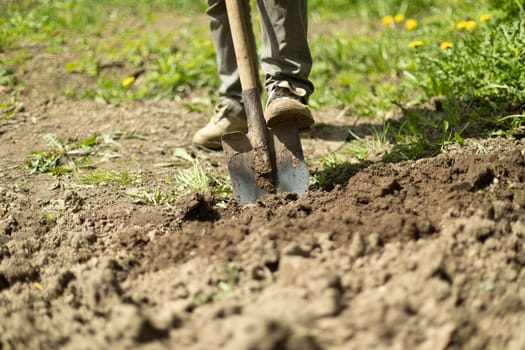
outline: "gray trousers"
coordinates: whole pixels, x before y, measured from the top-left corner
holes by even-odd
[[[262,30],[261,66],[265,77],[265,88],[270,87],[274,82],[286,80],[296,87],[305,89],[308,97],[314,90],[313,84],[308,78],[311,70],[312,60],[307,40],[307,0],[256,0],[261,20]],[[212,38],[215,47],[219,74],[221,82],[219,95],[240,100],[242,91],[236,61],[232,38],[224,0],[208,0],[208,8],[206,12],[209,20]],[[251,22],[249,0],[243,0],[245,4],[243,11],[249,25],[249,36],[255,43]],[[254,62],[258,62],[257,57],[253,57]]]

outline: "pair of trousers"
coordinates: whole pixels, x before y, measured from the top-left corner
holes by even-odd
[[[293,86],[304,89],[307,93],[306,101],[315,88],[309,78],[312,65],[312,59],[307,38],[308,25],[307,12],[307,0],[257,0],[257,7],[260,15],[262,30],[261,67],[265,77],[264,85],[267,90],[276,82],[285,80],[290,82]],[[241,100],[242,90],[236,61],[234,48],[224,0],[208,0],[208,8],[206,12],[209,21],[212,39],[216,52],[216,57],[221,85],[219,91],[220,96]],[[251,20],[249,0],[244,0],[243,12],[248,24],[248,35],[252,43],[255,43]],[[253,57],[254,62],[258,62],[257,57]],[[252,50],[255,56],[256,50]]]

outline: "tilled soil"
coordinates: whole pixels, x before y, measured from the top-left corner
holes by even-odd
[[[133,103],[110,107],[92,102],[36,99],[12,117],[0,123],[0,349],[295,349],[525,349],[525,296],[525,140],[509,138],[473,139],[436,157],[396,163],[375,162],[348,168],[348,178],[331,190],[311,190],[302,199],[288,193],[271,197],[252,205],[240,207],[231,203],[227,210],[214,207],[209,197],[190,194],[172,207],[135,205],[122,188],[108,186],[91,188],[71,186],[73,178],[29,173],[23,169],[25,153],[43,148],[41,135],[52,131],[68,141],[116,130],[139,130],[147,140],[119,140],[124,160],[100,165],[109,168],[143,169],[152,185],[160,186],[169,170],[156,168],[152,165],[169,160],[172,147],[187,147],[192,134],[208,117],[186,111],[174,102]],[[303,139],[306,154],[327,151],[345,141],[345,126],[330,112],[316,116],[334,136],[323,139],[321,129]],[[192,150],[224,172],[223,154]],[[56,213],[56,220],[45,220],[46,212]]]

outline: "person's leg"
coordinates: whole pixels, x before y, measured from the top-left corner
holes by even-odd
[[[307,0],[257,0],[262,22],[263,45],[261,58],[263,70],[265,74],[265,87],[270,90],[272,85],[281,81],[288,81],[295,87],[304,89],[306,93],[305,98],[305,103],[314,89],[313,85],[309,78],[312,65],[312,59],[307,40],[308,25],[307,10]]]
[[[242,90],[236,60],[232,37],[227,14],[225,0],[208,0],[208,5],[207,14],[211,32],[211,36],[216,52],[216,60],[221,84],[218,92],[219,100],[214,109],[210,122],[196,132],[193,138],[193,143],[212,149],[219,149],[222,147],[221,142],[221,137],[225,132],[236,131],[247,131],[246,117],[242,103]],[[250,24],[249,4],[242,10],[246,19]],[[250,25],[248,34],[253,39],[254,35]]]

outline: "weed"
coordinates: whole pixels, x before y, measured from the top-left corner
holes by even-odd
[[[193,303],[197,307],[208,303],[222,299],[226,295],[232,291],[239,282],[239,275],[240,271],[234,267],[225,265],[222,270],[221,277],[217,283],[215,287],[215,291],[210,293],[203,293],[197,296]]]
[[[0,59],[0,86],[9,86],[11,87],[16,85],[17,81],[14,70],[9,68],[5,67],[2,66],[2,62]]]
[[[147,136],[141,134],[136,131],[138,130],[133,129],[131,130],[119,130],[114,132],[113,134],[113,138],[118,140],[119,139],[132,139],[143,140],[147,140]]]
[[[48,211],[43,211],[41,214],[44,221],[49,224],[53,224],[62,216],[62,212],[59,210],[57,210],[52,212]]]
[[[402,143],[397,143],[393,146],[391,150],[387,151],[383,156],[383,162],[398,162],[408,160],[415,160],[421,158],[427,154],[427,150],[431,148],[427,141],[423,138],[418,138],[412,142]]]
[[[94,135],[66,145],[56,134],[49,133],[43,136],[47,149],[31,152],[26,155],[26,167],[30,173],[44,173],[49,172],[55,175],[59,175],[83,169],[92,169],[95,167],[92,161],[92,157],[101,154],[106,158],[108,154],[102,153],[103,149],[111,146],[111,140],[104,136],[104,142],[98,144],[99,140],[98,136]]]
[[[525,18],[506,24],[502,23],[496,26],[488,24],[472,33],[466,33],[458,38],[455,47],[451,50],[441,50],[437,48],[430,48],[418,52],[418,75],[421,79],[418,86],[424,90],[429,97],[433,96],[447,94],[455,96],[461,96],[465,99],[476,99],[481,101],[487,98],[502,100],[509,102],[525,99],[525,80],[520,78],[522,69],[522,59],[525,54]]]
[[[23,103],[22,103],[17,99],[16,95],[12,94],[14,95],[9,96],[7,100],[5,101],[0,101],[0,120],[9,118],[17,112],[23,109]]]
[[[192,193],[201,193],[212,192],[217,206],[225,206],[232,192],[231,187],[225,179],[212,171],[199,160],[191,155],[184,148],[175,148],[173,152],[173,156],[176,160],[172,162],[168,162],[156,164],[157,167],[168,167],[177,166],[182,167],[189,164],[189,167],[177,170],[173,175],[169,176],[166,182],[170,185],[169,189],[139,190],[131,190],[126,193],[134,202],[143,204],[156,205],[163,205],[170,206],[185,194]]]
[[[61,154],[53,151],[34,151],[36,152],[31,152],[26,156],[27,160],[27,167],[30,173],[37,173],[52,172],[57,170],[58,163],[60,158],[61,158]]]
[[[61,140],[54,134],[45,134],[43,137],[48,149],[46,150],[30,152],[26,156],[26,165],[30,173],[60,172],[58,165],[60,160],[65,156],[65,148]]]
[[[80,180],[82,184],[90,185],[103,186],[112,184],[123,187],[124,186],[137,184],[141,182],[141,176],[136,173],[131,172],[127,171],[117,171],[102,169],[97,169],[90,173],[80,175]]]
[[[335,152],[331,152],[324,156],[319,161],[320,169],[318,168],[311,172],[310,183],[311,188],[320,188],[329,189],[337,183],[341,183],[340,178],[343,177],[347,178],[350,164],[344,156]]]
[[[517,115],[510,115],[496,119],[496,123],[499,128],[493,132],[493,135],[499,135],[497,136],[506,135],[510,135],[522,137],[525,133],[525,114],[521,114]]]
[[[202,192],[206,189],[212,184],[213,180],[206,171],[199,163],[198,161],[193,161],[190,168],[180,170],[172,177],[171,181],[174,187],[175,193],[194,192]]]
[[[220,202],[226,200],[231,195],[232,191],[226,180],[217,174],[213,174],[210,170],[203,166],[199,160],[193,157],[185,150],[181,148],[176,148],[173,153],[174,157],[184,160],[190,163],[190,167],[178,171],[172,176],[171,181],[175,193],[179,195],[190,192],[203,193],[211,188],[216,200]]]
[[[390,124],[385,122],[381,128],[369,127],[369,136],[362,137],[357,135],[351,130],[348,131],[353,138],[343,152],[343,153],[353,155],[359,162],[368,158],[370,152],[378,153],[385,152],[390,143],[389,139],[390,137]]]
[[[486,147],[485,147],[478,142],[474,142],[475,147],[476,147],[478,155],[479,154],[485,154],[483,155],[489,154],[489,152]]]
[[[159,205],[165,205],[169,206],[174,202],[176,198],[173,194],[164,192],[159,188],[152,191],[144,190],[137,190],[129,191],[126,193],[134,202],[138,204]]]

